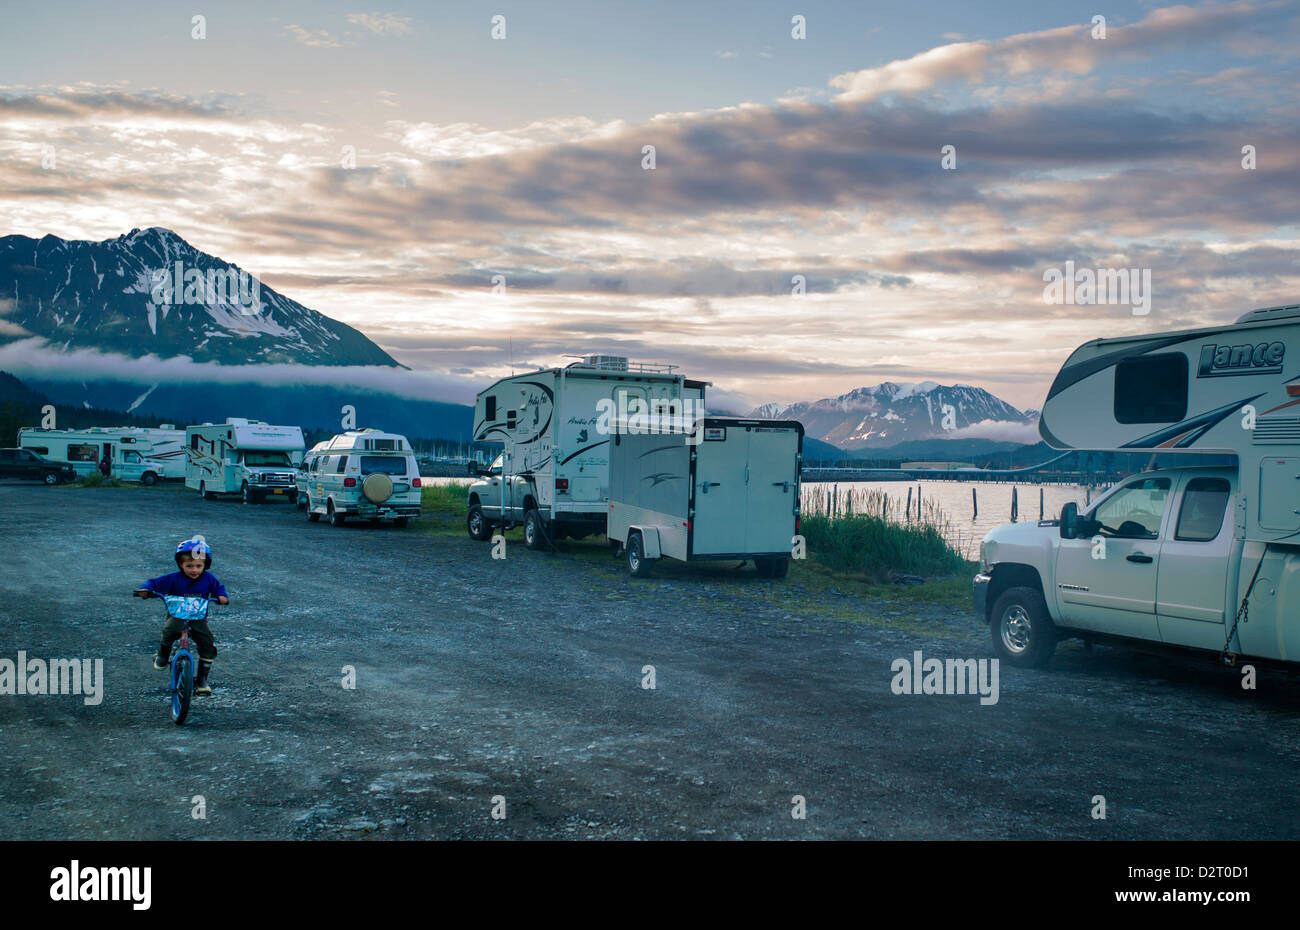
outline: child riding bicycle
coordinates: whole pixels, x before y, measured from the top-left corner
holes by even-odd
[[[170,595],[192,597],[208,597],[223,605],[230,603],[226,590],[220,581],[208,571],[212,563],[210,546],[200,536],[182,541],[177,547],[174,557],[179,570],[147,581],[134,592],[134,596],[143,597]],[[194,684],[197,695],[211,695],[211,687],[207,679],[217,652],[208,620],[191,620],[189,626],[199,653],[198,669]],[[154,660],[154,668],[160,670],[168,668],[172,646],[182,633],[184,621],[169,616],[163,630],[158,653]]]

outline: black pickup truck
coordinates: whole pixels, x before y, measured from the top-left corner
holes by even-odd
[[[76,476],[74,469],[68,465],[47,460],[26,449],[0,449],[0,478],[19,478],[41,481],[48,485],[74,480]]]

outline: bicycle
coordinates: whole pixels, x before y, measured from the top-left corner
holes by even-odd
[[[183,725],[188,715],[194,693],[194,680],[197,658],[192,649],[189,635],[191,623],[207,619],[210,603],[217,602],[218,598],[160,595],[149,592],[144,597],[160,597],[164,600],[168,616],[183,621],[182,631],[170,658],[172,719],[176,725]]]

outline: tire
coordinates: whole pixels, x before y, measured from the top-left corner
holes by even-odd
[[[175,659],[176,669],[173,678],[176,683],[176,690],[172,696],[172,716],[175,724],[180,726],[184,723],[189,711],[193,695],[193,668],[192,664],[187,656],[181,655]]]
[[[257,503],[259,499],[256,493],[251,490],[247,482],[243,482],[241,490],[242,499],[244,504],[253,504]]]
[[[1058,639],[1058,632],[1050,617],[1043,595],[1034,587],[1014,587],[1005,591],[996,599],[991,616],[990,629],[995,653],[1000,660],[1017,668],[1038,668],[1047,664],[1055,650]]]
[[[327,505],[328,513],[328,520],[331,526],[336,528],[343,526],[346,521],[346,516],[333,507],[332,502]]]
[[[490,539],[492,534],[492,528],[486,519],[479,504],[473,504],[469,509],[467,517],[467,531],[469,536],[476,541],[486,541]]]
[[[308,496],[305,500],[306,517],[309,522],[318,522],[320,515],[314,511],[309,497]]]
[[[547,544],[543,522],[539,512],[536,508],[531,508],[525,513],[524,524],[524,539],[526,547],[530,550],[537,551],[547,549]]]
[[[756,572],[762,577],[772,579],[784,578],[788,573],[789,559],[785,557],[755,559]]]
[[[296,507],[298,506],[298,494],[296,489],[291,491],[287,494],[289,505]]]
[[[647,577],[650,573],[650,560],[645,557],[644,550],[644,543],[640,532],[633,532],[629,537],[626,549],[629,572],[634,577]]]
[[[45,472],[42,476],[43,483],[49,486],[56,486],[59,480],[58,474],[54,472]]]
[[[141,477],[141,484],[145,486],[152,486],[156,484],[158,480],[156,474],[149,472],[145,472]]]
[[[206,490],[206,482],[201,481],[199,491],[201,498],[206,501],[209,501],[213,499],[213,495]]]
[[[404,528],[408,526],[410,518],[403,516],[404,517],[399,517],[394,520],[394,525],[399,528]]]

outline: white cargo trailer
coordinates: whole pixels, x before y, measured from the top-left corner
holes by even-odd
[[[185,478],[185,432],[165,424],[158,428],[134,427],[98,427],[83,429],[50,429],[26,427],[19,430],[18,445],[52,461],[69,464],[80,477],[96,472],[105,456],[109,459],[111,477],[151,485],[161,480]]]
[[[683,561],[751,559],[762,576],[784,577],[799,526],[799,480],[804,426],[797,421],[706,417],[691,423],[678,423],[668,432],[634,433],[634,424],[621,422],[610,446],[609,540],[621,544],[633,576],[646,575],[652,561],[665,556]]]
[[[478,469],[480,479],[468,489],[468,533],[477,540],[490,539],[493,527],[524,526],[525,544],[535,549],[567,535],[577,538],[605,532],[609,469],[609,423],[621,413],[658,411],[667,415],[702,414],[707,382],[689,380],[673,371],[674,366],[638,363],[616,356],[589,356],[564,368],[543,369],[502,379],[477,395],[473,437],[476,442],[503,442],[503,453],[490,469]]]
[[[270,425],[265,422],[240,418],[229,418],[222,424],[207,423],[186,429],[186,448],[187,460],[186,487],[199,491],[206,500],[225,494],[240,494],[246,503],[258,502],[270,495],[289,495],[293,491],[296,468],[302,457],[305,445],[300,427]]]

